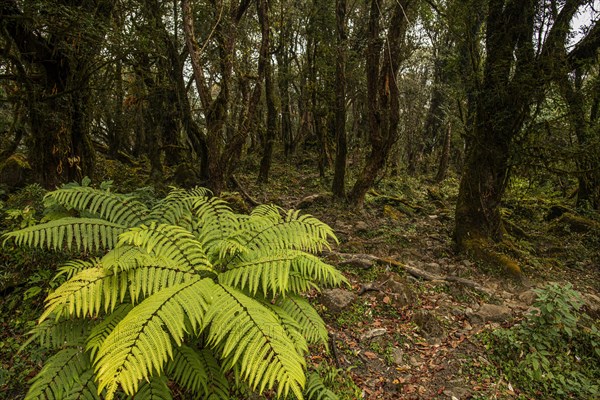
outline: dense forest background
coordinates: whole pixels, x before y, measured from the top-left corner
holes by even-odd
[[[43,194],[72,182],[123,192],[135,192],[151,205],[172,186],[187,189],[201,186],[230,201],[242,212],[263,202],[307,209],[333,226],[342,244],[328,255],[339,265],[398,268],[400,250],[436,271],[411,270],[415,278],[438,282],[440,277],[469,278],[461,283],[485,298],[452,293],[455,302],[507,303],[503,293],[525,291],[534,277],[552,281],[553,274],[579,282],[593,304],[600,304],[598,278],[600,215],[600,2],[591,0],[0,0],[0,200],[1,230],[7,232],[45,221]],[[24,294],[31,307],[21,321],[1,319],[22,335],[40,310],[44,294],[54,289],[51,279],[65,254],[51,260],[52,267],[38,268],[46,253],[3,248],[0,294]],[[388,315],[390,296],[371,300],[380,306],[384,327],[399,326],[413,314]],[[31,359],[15,367],[14,362],[0,370],[0,388],[12,367],[20,380],[39,369]],[[359,316],[325,316],[339,334],[358,321],[366,310],[351,307]],[[362,295],[376,286],[363,285],[365,280],[380,281],[378,276],[343,270]],[[412,393],[400,378],[380,381],[402,386],[405,398],[430,398],[439,386]],[[394,360],[399,340],[388,347],[368,350],[398,367],[406,362]],[[552,287],[558,306],[570,305],[571,293]],[[580,393],[600,393],[600,388],[582,380]],[[501,278],[491,292],[479,284]],[[14,310],[17,303],[7,297],[2,310]],[[430,300],[441,293],[436,288],[421,293]],[[525,392],[531,397],[543,390],[538,387]],[[501,386],[511,399],[512,385]],[[46,353],[33,353],[32,359],[46,357]],[[368,366],[376,358],[360,359]],[[546,274],[541,266],[553,265]]]
[[[97,179],[106,158],[130,165],[144,158],[149,163],[150,183],[172,182],[181,185],[203,185],[218,193],[229,186],[236,172],[250,156],[258,159],[256,180],[268,182],[273,155],[282,152],[287,157],[303,150],[336,197],[360,207],[368,190],[384,175],[427,175],[441,182],[450,168],[461,175],[457,212],[456,238],[460,246],[479,238],[499,240],[503,234],[499,207],[511,176],[518,175],[539,182],[550,182],[576,198],[577,207],[600,208],[598,50],[600,35],[593,1],[352,1],[242,1],[195,2],[127,1],[2,1],[2,92],[2,177],[9,187],[35,181],[48,188],[86,176]]]

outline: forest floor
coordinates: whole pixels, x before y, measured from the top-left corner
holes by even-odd
[[[310,359],[311,367],[336,378],[344,399],[526,399],[517,386],[504,377],[490,358],[484,337],[495,329],[511,326],[524,317],[535,298],[533,290],[551,282],[570,283],[592,301],[600,299],[600,232],[597,215],[590,215],[591,227],[551,216],[557,210],[565,210],[569,201],[551,187],[532,186],[518,180],[510,189],[503,208],[503,215],[509,227],[508,241],[497,248],[519,264],[523,272],[519,278],[509,275],[500,265],[456,253],[452,237],[458,181],[451,177],[441,184],[406,177],[381,180],[367,197],[365,206],[359,211],[331,201],[328,181],[321,180],[313,165],[286,164],[282,162],[273,166],[271,184],[258,186],[254,175],[240,172],[237,177],[242,188],[258,203],[271,203],[286,208],[300,208],[332,226],[339,240],[324,257],[343,272],[351,283],[350,287],[310,294],[313,302],[327,323],[331,338],[330,352],[317,348]],[[28,379],[35,375],[48,355],[34,350],[16,353],[43,307],[43,296],[25,292],[51,274],[30,277],[20,293],[2,293],[0,323],[0,399],[21,398]],[[223,195],[244,211],[248,211],[247,203],[238,192]],[[19,307],[24,292],[29,301],[27,308]],[[31,263],[44,262],[31,254]],[[248,165],[246,170],[255,171],[255,166]]]
[[[312,360],[315,365],[333,365],[346,371],[366,399],[500,399],[529,398],[503,376],[492,362],[482,339],[493,330],[514,325],[528,312],[536,296],[532,290],[551,282],[570,283],[597,306],[600,294],[600,229],[575,226],[550,214],[564,207],[565,199],[551,188],[533,188],[523,183],[515,185],[509,191],[503,210],[504,217],[510,228],[506,243],[497,248],[519,264],[523,272],[521,277],[510,276],[500,265],[456,253],[452,235],[458,182],[451,178],[440,184],[408,178],[382,181],[369,193],[364,209],[357,211],[332,202],[327,182],[323,182],[316,173],[311,174],[299,167],[278,165],[272,173],[274,183],[262,187],[255,184],[252,176],[240,176],[241,185],[260,203],[273,203],[286,208],[299,208],[321,219],[334,228],[339,242],[325,257],[344,272],[351,283],[350,288],[314,294],[314,302],[325,317],[332,338],[330,354],[315,355]],[[358,395],[349,389],[348,400]],[[541,392],[536,398],[545,398]]]

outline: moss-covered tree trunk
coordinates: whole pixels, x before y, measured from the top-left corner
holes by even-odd
[[[467,153],[461,181],[456,209],[455,228],[456,241],[460,249],[469,250],[473,241],[502,240],[503,232],[500,205],[509,179],[511,156],[515,139],[530,116],[530,110],[534,102],[541,97],[541,91],[555,71],[557,52],[565,43],[569,30],[569,24],[582,2],[575,0],[567,1],[562,9],[553,16],[554,20],[541,49],[536,53],[533,44],[536,10],[539,2],[534,0],[515,1],[501,0],[489,0],[486,24],[486,54],[483,83],[478,93],[473,135],[467,138]]]
[[[381,6],[379,0],[371,0],[368,29],[368,42],[366,54],[367,94],[369,121],[369,140],[371,149],[365,161],[365,165],[359,175],[349,196],[350,202],[356,206],[361,207],[364,202],[366,193],[372,186],[378,174],[384,167],[391,149],[398,137],[398,125],[400,117],[399,102],[400,90],[397,83],[397,76],[401,63],[406,56],[403,52],[404,38],[409,26],[409,17],[418,1],[408,0],[400,0],[395,3],[392,16],[387,31],[385,43],[380,39],[381,29]]]
[[[270,40],[270,27],[267,0],[258,0],[257,8],[262,37],[261,50],[261,57],[263,64],[263,70],[265,86],[265,94],[267,109],[266,128],[266,132],[263,145],[263,152],[259,169],[258,182],[263,183],[267,183],[269,179],[269,172],[270,170],[274,144],[276,136],[277,122],[277,112],[275,102],[274,88],[271,62],[269,54]]]
[[[220,193],[225,187],[228,179],[228,174],[232,169],[228,163],[235,159],[230,157],[232,150],[232,142],[226,133],[230,104],[230,94],[238,30],[239,24],[250,4],[251,0],[241,0],[226,2],[222,0],[211,0],[215,22],[214,29],[214,37],[219,55],[218,66],[220,78],[218,85],[218,93],[213,97],[213,88],[209,88],[205,75],[204,66],[201,59],[200,48],[195,38],[194,23],[194,15],[191,0],[181,0],[182,16],[186,45],[190,55],[194,78],[202,106],[206,124],[206,144],[208,187],[216,193]]]
[[[95,153],[89,135],[92,90],[90,86],[90,76],[94,58],[100,49],[114,3],[110,1],[97,0],[92,2],[64,1],[57,5],[41,4],[37,15],[25,15],[16,1],[0,1],[0,16],[3,28],[2,33],[13,46],[6,49],[14,52],[13,57],[24,62],[20,66],[25,74],[29,75],[23,89],[28,92],[29,122],[31,133],[29,156],[35,180],[50,188],[68,180],[79,180],[83,175],[93,175]],[[69,24],[70,30],[61,30],[59,24],[48,24],[46,34],[40,35],[38,29],[46,17],[46,7],[62,7],[57,14],[63,24]]]
[[[333,195],[338,199],[344,199],[346,195],[345,190],[346,163],[347,153],[346,116],[346,79],[345,75],[346,65],[347,40],[346,27],[346,0],[336,0],[336,26],[337,36],[336,67],[335,120],[336,153],[335,162],[335,169],[332,187]]]

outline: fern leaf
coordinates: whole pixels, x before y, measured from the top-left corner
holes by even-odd
[[[294,342],[289,338],[274,313],[259,302],[232,288],[217,284],[214,291],[214,300],[206,314],[206,324],[211,323],[208,335],[208,343],[221,348],[226,367],[231,368],[236,364],[239,366],[243,379],[248,381],[249,385],[260,392],[267,388],[272,389],[277,381],[277,397],[287,396],[290,390],[299,398],[302,399],[302,388],[305,382],[304,369],[304,358],[296,351]]]
[[[145,221],[149,211],[145,205],[129,196],[95,189],[88,187],[72,187],[68,188],[59,189],[48,194],[47,197],[52,199],[62,206],[80,211],[86,211],[115,224],[129,227],[138,225]]]
[[[349,283],[342,273],[340,272],[334,267],[324,262],[318,257],[301,251],[293,260],[290,273],[304,277],[312,281],[320,286],[333,287]]]
[[[177,225],[191,229],[191,218],[195,203],[200,200],[210,196],[211,192],[207,189],[197,187],[190,190],[179,189],[175,188],[171,190],[167,196],[154,206],[150,214],[149,218],[153,220],[173,225]]]
[[[225,201],[219,198],[213,197],[211,198],[202,198],[196,201],[194,205],[196,216],[195,224],[196,228],[194,230],[199,240],[205,248],[210,248],[213,242],[224,239],[232,235],[238,228],[238,224],[235,215]]]
[[[291,266],[293,261],[298,255],[292,252],[288,252],[278,255],[271,255],[259,258],[251,261],[241,262],[229,267],[227,271],[219,275],[219,282],[242,290],[246,290],[253,295],[260,289],[265,297],[270,293],[274,298],[279,294],[285,294],[288,289],[288,283]]]
[[[270,224],[274,224],[284,221],[281,215],[284,210],[280,207],[275,205],[269,204],[263,204],[254,208],[250,214],[250,217],[262,217],[259,219],[265,219],[270,221]]]
[[[323,381],[320,376],[316,372],[312,372],[307,379],[307,383],[305,392],[307,400],[338,400],[338,396],[333,392],[326,387]]]
[[[60,348],[66,345],[73,346],[83,345],[84,339],[90,331],[91,327],[93,326],[93,322],[85,319],[73,319],[47,319],[36,326],[30,331],[31,337],[23,346],[24,347],[33,341],[37,341],[42,347],[51,348]]]
[[[88,355],[83,352],[79,347],[67,347],[54,355],[47,360],[42,369],[33,379],[29,390],[25,398],[26,400],[43,399],[61,399],[66,397],[73,385],[73,377],[78,376],[82,374],[91,367]]]
[[[171,400],[172,396],[169,388],[167,384],[167,380],[165,376],[152,376],[149,380],[142,383],[138,391],[134,396],[135,400]]]
[[[95,316],[104,308],[105,311],[114,308],[118,301],[122,301],[126,292],[127,284],[126,274],[116,274],[111,271],[106,270],[100,266],[95,267],[86,269],[77,274],[58,288],[46,298],[46,309],[40,318],[40,322],[44,321],[50,314],[56,314],[57,318],[63,315],[80,317],[87,316]]]
[[[140,247],[150,254],[155,254],[168,259],[178,264],[182,267],[213,273],[212,266],[206,255],[200,242],[196,240],[193,234],[187,230],[178,226],[159,224],[152,222],[148,226],[144,225],[129,230],[125,233],[121,235],[120,244],[126,244]]]
[[[87,250],[110,249],[115,246],[118,236],[125,231],[126,226],[98,219],[90,218],[63,218],[8,233],[4,235],[4,244],[8,240],[13,239],[17,245],[60,250],[64,247],[70,250]],[[94,234],[95,230],[103,233],[101,237]],[[75,245],[72,244],[75,239]]]
[[[133,306],[130,304],[122,304],[117,307],[92,329],[86,341],[86,351],[90,351],[90,357],[94,359],[98,351],[106,338],[114,329],[119,322],[132,310]]]
[[[269,294],[273,297],[284,295],[291,290],[294,294],[319,285],[326,286],[338,286],[343,283],[347,283],[346,278],[332,266],[325,263],[315,256],[301,251],[287,250],[288,251],[271,252],[266,256],[262,256],[252,259],[255,253],[241,255],[233,260],[241,259],[241,262],[234,262],[226,266],[227,271],[219,275],[219,282],[244,290],[248,290],[253,296],[259,289],[265,297]],[[301,279],[290,280],[290,275]]]
[[[279,298],[276,303],[276,304],[284,310],[295,320],[299,323],[302,335],[306,338],[309,343],[320,343],[327,346],[328,334],[325,323],[307,300],[299,296],[291,295],[284,298]]]
[[[100,400],[98,393],[98,389],[96,384],[95,384],[93,371],[90,367],[90,369],[80,375],[73,377],[73,385],[67,394],[64,398],[64,400]]]
[[[241,244],[253,250],[258,251],[298,250],[316,253],[330,247],[329,243],[329,239],[337,240],[331,228],[325,224],[310,216],[302,216],[297,219],[284,220],[271,224],[266,224],[264,219],[261,217],[250,218],[246,223],[246,233],[243,239],[239,240]]]
[[[197,351],[187,346],[183,345],[174,350],[174,358],[169,364],[167,371],[170,376],[181,386],[197,395],[201,395],[202,398],[214,400],[230,400],[230,394],[229,383],[213,353],[210,349],[205,349]]]
[[[188,282],[164,289],[146,299],[132,310],[116,326],[106,338],[100,348],[95,363],[95,368],[100,390],[107,389],[106,399],[112,399],[119,385],[129,395],[136,394],[141,379],[149,379],[153,370],[161,371],[166,361],[173,356],[172,340],[179,346],[182,342],[184,334],[189,330],[193,330],[202,325],[202,320],[208,305],[208,300],[214,284],[210,279],[202,279]]]
[[[308,344],[306,338],[302,334],[302,328],[299,323],[288,314],[285,310],[278,306],[272,304],[266,303],[269,308],[274,311],[275,314],[279,320],[287,335],[294,343],[297,351],[300,354],[304,354],[308,353]]]

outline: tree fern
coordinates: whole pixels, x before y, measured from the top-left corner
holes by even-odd
[[[279,397],[293,396],[301,400],[306,386],[305,359],[309,343],[327,344],[327,331],[324,323],[301,293],[312,288],[341,285],[347,281],[337,270],[314,255],[336,239],[330,227],[313,217],[271,206],[259,206],[248,215],[235,214],[225,202],[200,187],[189,191],[176,189],[149,209],[132,195],[122,195],[86,187],[65,187],[47,195],[51,201],[71,211],[69,216],[8,234],[4,238],[23,245],[87,252],[105,250],[104,256],[69,262],[59,273],[68,279],[46,298],[46,306],[33,338],[58,351],[33,381],[27,399],[44,398],[110,399],[127,395],[138,399],[170,398],[170,380],[195,397],[211,399],[229,399],[231,387],[247,387],[259,393],[269,389]],[[74,361],[72,365],[61,372],[60,365]]]

